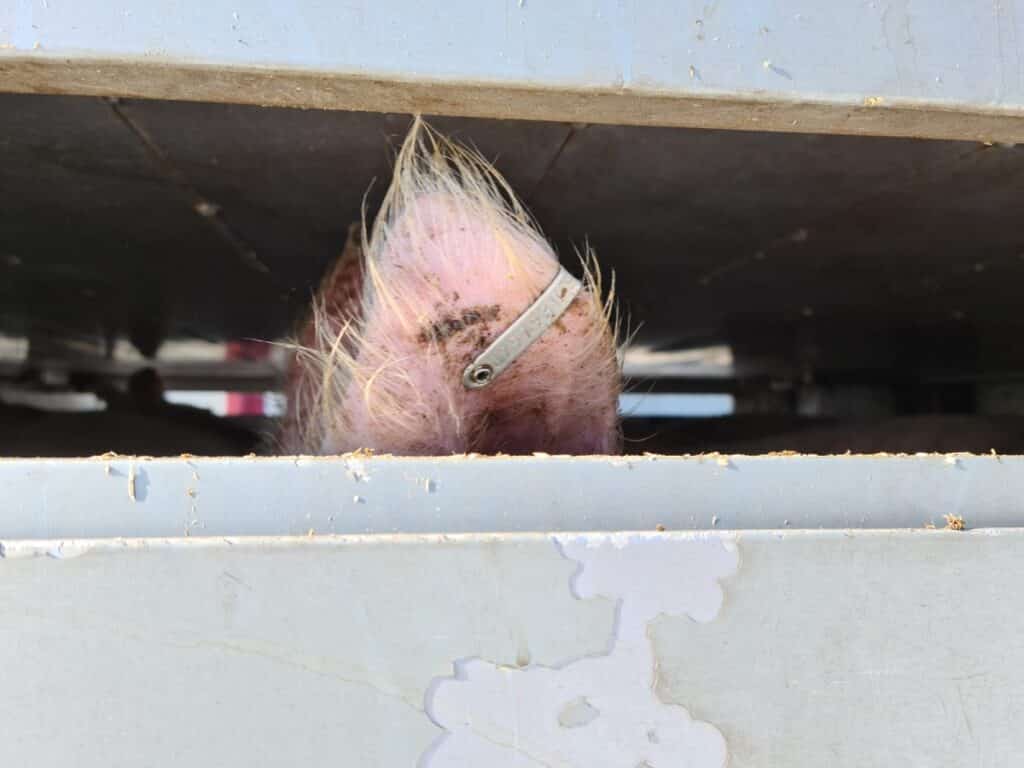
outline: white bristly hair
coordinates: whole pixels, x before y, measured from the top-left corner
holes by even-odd
[[[470,391],[462,386],[461,373],[467,363],[536,298],[558,271],[558,257],[501,175],[479,154],[443,138],[417,117],[397,156],[392,182],[370,232],[362,220],[362,287],[356,298],[340,305],[330,294],[333,276],[329,275],[314,302],[304,335],[295,345],[288,416],[279,447],[289,453],[323,454],[365,448],[403,454],[445,453],[504,448],[503,436],[485,440],[487,430],[507,429],[509,445],[520,446],[535,436],[535,449],[565,453],[618,451],[617,399],[622,385],[613,281],[604,297],[597,262],[588,246],[579,254],[585,286],[563,318],[487,389]]]

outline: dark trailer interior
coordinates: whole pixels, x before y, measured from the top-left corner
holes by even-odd
[[[628,453],[958,451],[1017,453],[1024,451],[1024,351],[1018,305],[1024,270],[1020,200],[1024,194],[1024,149],[1002,143],[427,116],[435,127],[477,148],[504,173],[572,269],[575,246],[589,242],[605,270],[614,271],[621,309],[634,336],[625,358],[624,426]],[[80,96],[0,94],[0,456],[75,456],[102,453],[243,455],[262,450],[283,405],[279,396],[285,351],[268,343],[287,339],[365,199],[371,216],[387,184],[394,153],[411,120],[409,115]]]

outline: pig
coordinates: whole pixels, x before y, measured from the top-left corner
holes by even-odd
[[[440,135],[417,116],[397,155],[392,180],[370,231],[365,220],[351,228],[345,250],[322,281],[294,344],[286,383],[287,409],[278,438],[279,453],[325,455],[364,449],[397,455],[518,454],[537,452],[580,455],[619,453],[622,444],[617,404],[622,384],[613,278],[604,293],[597,261],[589,247],[579,253],[583,284],[565,309],[498,376],[474,362],[541,297],[565,280],[557,255],[506,181],[481,155]]]

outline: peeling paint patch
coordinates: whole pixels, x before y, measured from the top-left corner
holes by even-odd
[[[519,670],[477,658],[455,662],[453,677],[435,679],[425,695],[425,712],[446,732],[420,757],[419,768],[454,768],[467,765],[485,765],[491,768],[610,765],[667,768],[685,764],[694,768],[724,768],[729,757],[723,735],[711,724],[692,720],[684,708],[662,702],[656,695],[657,662],[647,635],[648,625],[660,615],[684,615],[701,624],[715,619],[724,600],[719,580],[737,571],[739,557],[734,541],[718,535],[585,534],[554,537],[553,543],[563,556],[579,565],[567,586],[576,599],[603,597],[617,600],[618,618],[606,654],[580,659],[558,668],[532,666]]]
[[[90,542],[82,540],[75,540],[63,541],[52,540],[48,541],[9,541],[5,543],[0,543],[0,559],[18,560],[45,557],[52,559],[62,560],[80,556],[87,553],[93,547]]]
[[[572,728],[581,727],[589,724],[601,714],[594,706],[593,707],[585,697],[581,696],[568,703],[565,708],[559,713],[558,718],[559,725],[566,728]]]
[[[355,482],[369,482],[370,478],[367,468],[366,462],[360,458],[344,458],[344,465],[348,476]]]
[[[60,541],[50,548],[46,550],[46,556],[55,559],[61,560],[79,556],[86,553],[89,548],[88,543],[74,541],[70,542]]]

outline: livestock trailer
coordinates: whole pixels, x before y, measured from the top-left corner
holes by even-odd
[[[1011,766],[1024,757],[1023,534],[1024,355],[1017,301],[1024,274],[1020,205],[1024,188],[1024,18],[1011,2],[763,2],[452,0],[448,3],[176,0],[0,0],[0,456],[0,701],[0,763],[12,766],[584,766],[734,768],[761,766]],[[284,348],[257,342],[285,340],[355,220],[380,205],[392,155],[413,113],[477,149],[501,171],[566,259],[584,240],[616,275],[620,306],[630,322],[622,455],[286,456],[258,448],[277,417]],[[123,406],[147,381],[140,368],[161,376],[159,410]]]

